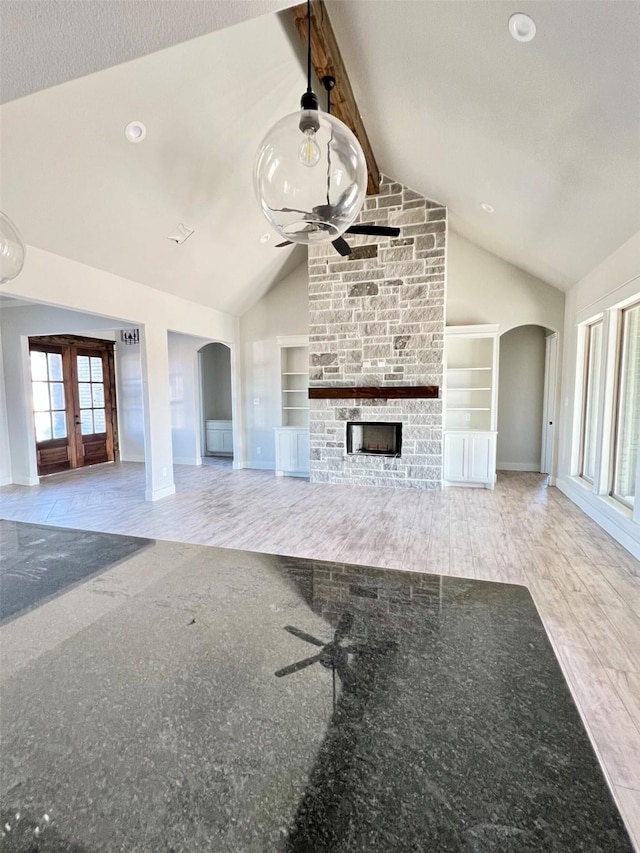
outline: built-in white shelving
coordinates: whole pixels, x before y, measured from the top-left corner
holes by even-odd
[[[277,342],[280,349],[280,375],[281,425],[275,428],[275,444],[276,474],[280,476],[309,476],[309,402],[308,398],[309,376],[309,353],[307,336],[286,336],[278,338]]]
[[[497,430],[497,377],[498,327],[494,325],[447,327],[445,339],[444,444],[444,482],[462,485],[483,485],[492,488],[495,481],[495,458]]]

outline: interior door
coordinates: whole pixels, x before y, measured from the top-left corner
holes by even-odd
[[[30,353],[34,420],[38,469],[39,476],[94,464],[113,461],[117,458],[117,433],[113,352],[113,344],[109,342],[72,336],[30,338]]]
[[[555,410],[557,363],[557,349],[558,335],[555,333],[546,337],[546,347],[544,391],[542,440],[540,473],[550,474],[552,469],[554,439],[555,431]]]
[[[107,375],[106,352],[87,348],[72,347],[75,372],[75,389],[76,387],[74,419],[76,461],[75,467],[113,461],[113,452],[112,439],[107,426],[111,419],[111,402],[106,381]]]

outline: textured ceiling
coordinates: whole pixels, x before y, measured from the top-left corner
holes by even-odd
[[[1,0],[0,5],[0,54],[2,58],[2,74],[0,80],[0,102],[5,102],[129,60],[137,58],[173,45],[294,4],[297,0],[167,0]]]
[[[262,136],[277,118],[295,110],[304,85],[302,49],[286,15],[267,14],[227,28],[226,24],[292,3],[247,0],[159,2],[2,0],[3,38],[20,44],[12,62],[3,57],[3,88],[9,96],[47,86],[114,63],[118,65],[9,102],[2,107],[2,208],[16,221],[28,243],[236,314],[244,310],[305,254],[302,248],[278,251],[258,238],[269,230],[256,205],[251,184],[253,156]],[[384,172],[449,206],[453,226],[466,237],[554,285],[566,289],[640,228],[640,2],[531,2],[527,8],[507,0],[375,0],[328,0],[327,6],[379,164]],[[536,20],[538,36],[528,44],[515,43],[507,32],[507,20],[513,11],[528,11]],[[133,118],[147,123],[147,139],[137,146],[124,141],[123,128]],[[181,248],[166,239],[182,221],[196,231]],[[156,48],[184,38],[191,40],[160,51]],[[480,202],[493,204],[495,214],[483,213]],[[123,59],[156,49],[154,53],[122,63]]]

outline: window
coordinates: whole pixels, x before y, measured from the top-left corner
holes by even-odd
[[[622,310],[620,341],[620,357],[617,381],[617,402],[615,422],[615,438],[611,495],[628,506],[633,507],[635,502],[636,480],[638,464],[638,448],[640,441],[640,302]]]
[[[583,478],[593,483],[595,477],[596,463],[596,450],[598,431],[598,414],[600,399],[603,324],[601,320],[586,327],[585,370],[580,473]]]

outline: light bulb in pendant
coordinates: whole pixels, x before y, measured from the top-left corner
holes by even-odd
[[[311,167],[317,165],[321,157],[321,151],[315,139],[315,129],[312,127],[307,127],[304,131],[304,137],[299,149],[298,159],[304,166]]]

